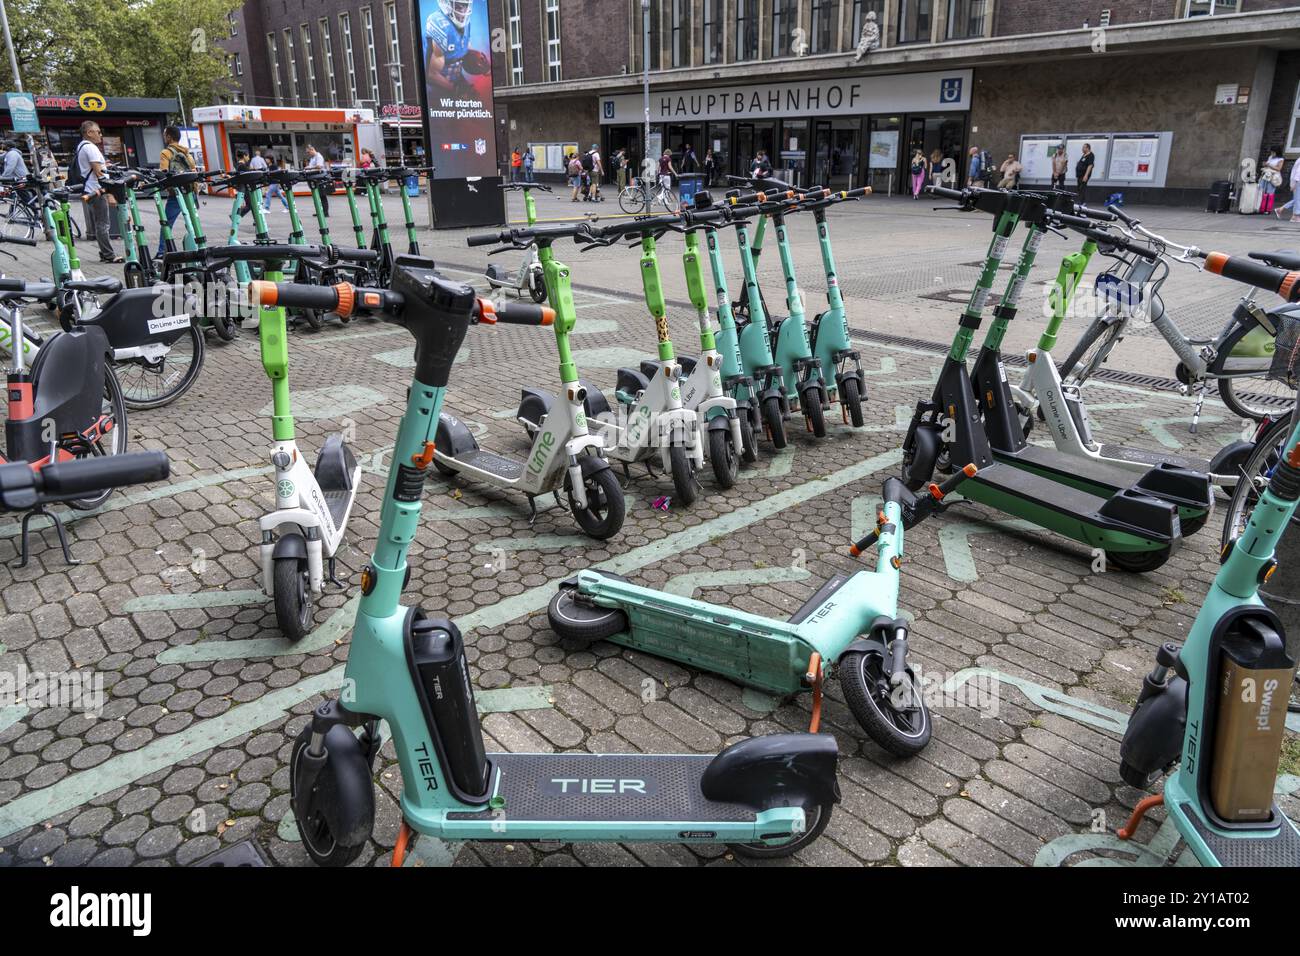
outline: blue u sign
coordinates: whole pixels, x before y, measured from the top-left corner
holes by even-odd
[[[963,81],[961,77],[950,77],[941,79],[940,102],[946,104],[960,103],[962,96]]]
[[[603,114],[604,118],[609,119],[613,119],[615,116],[615,102],[611,99],[607,99],[602,102]]]

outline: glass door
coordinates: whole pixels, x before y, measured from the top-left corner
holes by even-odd
[[[701,153],[702,164],[709,149],[713,151],[715,163],[713,171],[715,179],[710,185],[716,185],[725,181],[725,176],[731,168],[731,123],[713,123],[708,126],[705,153]]]
[[[777,164],[774,158],[775,121],[767,122],[737,122],[736,127],[736,147],[731,171],[736,175],[748,177],[758,150],[764,151],[775,169]]]
[[[814,146],[813,167],[810,184],[823,185],[833,189],[852,189],[861,183],[860,156],[861,120],[855,119],[821,120],[817,122]]]

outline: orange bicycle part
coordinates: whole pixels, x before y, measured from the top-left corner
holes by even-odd
[[[403,864],[411,839],[414,832],[403,818],[390,862],[390,866],[400,868]]]

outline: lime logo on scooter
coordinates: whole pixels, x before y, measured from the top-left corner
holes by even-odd
[[[529,463],[529,473],[540,475],[544,469],[556,440],[553,434],[548,431],[542,433],[537,451],[533,455]]]
[[[293,497],[296,489],[294,483],[288,479],[280,479],[277,483],[277,494],[280,499],[287,499]]]
[[[652,412],[648,404],[641,403],[636,410],[636,418],[629,425],[627,432],[627,445],[634,448],[640,447],[645,430],[648,426]]]

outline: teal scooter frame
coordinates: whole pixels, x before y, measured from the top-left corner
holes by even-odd
[[[972,465],[916,497],[896,478],[887,479],[875,529],[849,549],[855,557],[875,548],[876,569],[832,576],[785,622],[636,585],[616,573],[587,569],[562,583],[548,606],[548,622],[560,637],[584,644],[603,640],[716,673],[742,684],[782,696],[813,690],[812,733],[819,727],[825,669],[833,667],[852,713],[874,742],[899,757],[918,754],[929,741],[933,727],[913,670],[907,665],[908,625],[897,607],[905,531],[944,507],[944,498],[976,471]]]
[[[379,722],[386,719],[402,773],[401,826],[392,862],[400,866],[413,832],[449,840],[542,840],[735,844],[738,851],[760,856],[787,855],[810,843],[825,827],[840,796],[835,776],[838,748],[830,735],[776,735],[743,741],[715,756],[485,753],[461,634],[454,623],[401,604],[401,592],[409,576],[408,553],[418,527],[424,480],[433,458],[435,430],[455,355],[472,320],[539,326],[550,312],[530,303],[491,304],[475,298],[472,287],[438,276],[431,260],[405,256],[396,260],[391,289],[349,289],[345,302],[338,290],[280,283],[276,295],[281,304],[324,309],[363,308],[406,328],[416,339],[416,368],[391,459],[375,552],[362,577],[362,590],[344,678],[348,696],[320,704],[293,746],[290,769],[291,801],[305,848],[319,865],[347,865],[365,849],[374,825],[374,762],[380,746]]]

